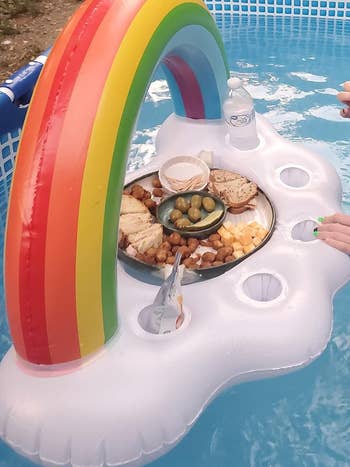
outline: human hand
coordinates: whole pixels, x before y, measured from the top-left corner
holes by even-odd
[[[324,218],[321,224],[317,227],[317,231],[315,231],[315,235],[318,239],[322,240],[329,245],[347,254],[350,254],[350,215],[337,213],[335,214]]]
[[[343,84],[344,91],[338,93],[337,96],[338,100],[340,100],[344,105],[345,103],[346,107],[342,109],[340,113],[342,117],[346,118],[350,118],[350,81],[348,81]]]

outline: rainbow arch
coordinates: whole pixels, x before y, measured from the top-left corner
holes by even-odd
[[[56,43],[37,85],[28,114],[18,155],[10,198],[5,247],[5,289],[8,318],[15,348],[21,358],[32,363],[50,365],[77,360],[98,350],[115,334],[117,327],[115,260],[119,208],[130,139],[137,116],[153,72],[158,65],[164,68],[177,116],[197,119],[221,119],[221,104],[225,94],[228,71],[223,45],[214,21],[201,0],[87,0],[74,15]]]

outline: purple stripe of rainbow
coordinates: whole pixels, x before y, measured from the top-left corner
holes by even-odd
[[[172,74],[177,84],[179,91],[180,91],[186,117],[194,119],[205,119],[205,110],[204,103],[200,86],[196,77],[190,66],[178,56],[168,56],[163,59],[163,62]]]

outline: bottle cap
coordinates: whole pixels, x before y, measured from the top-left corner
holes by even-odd
[[[236,89],[242,86],[242,82],[240,78],[234,77],[229,79],[228,79],[227,83],[229,88],[232,90]]]

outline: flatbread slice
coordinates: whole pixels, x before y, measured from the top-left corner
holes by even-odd
[[[121,208],[120,213],[121,215],[125,214],[138,213],[145,213],[149,212],[147,207],[140,201],[130,195],[123,194],[122,197]]]

